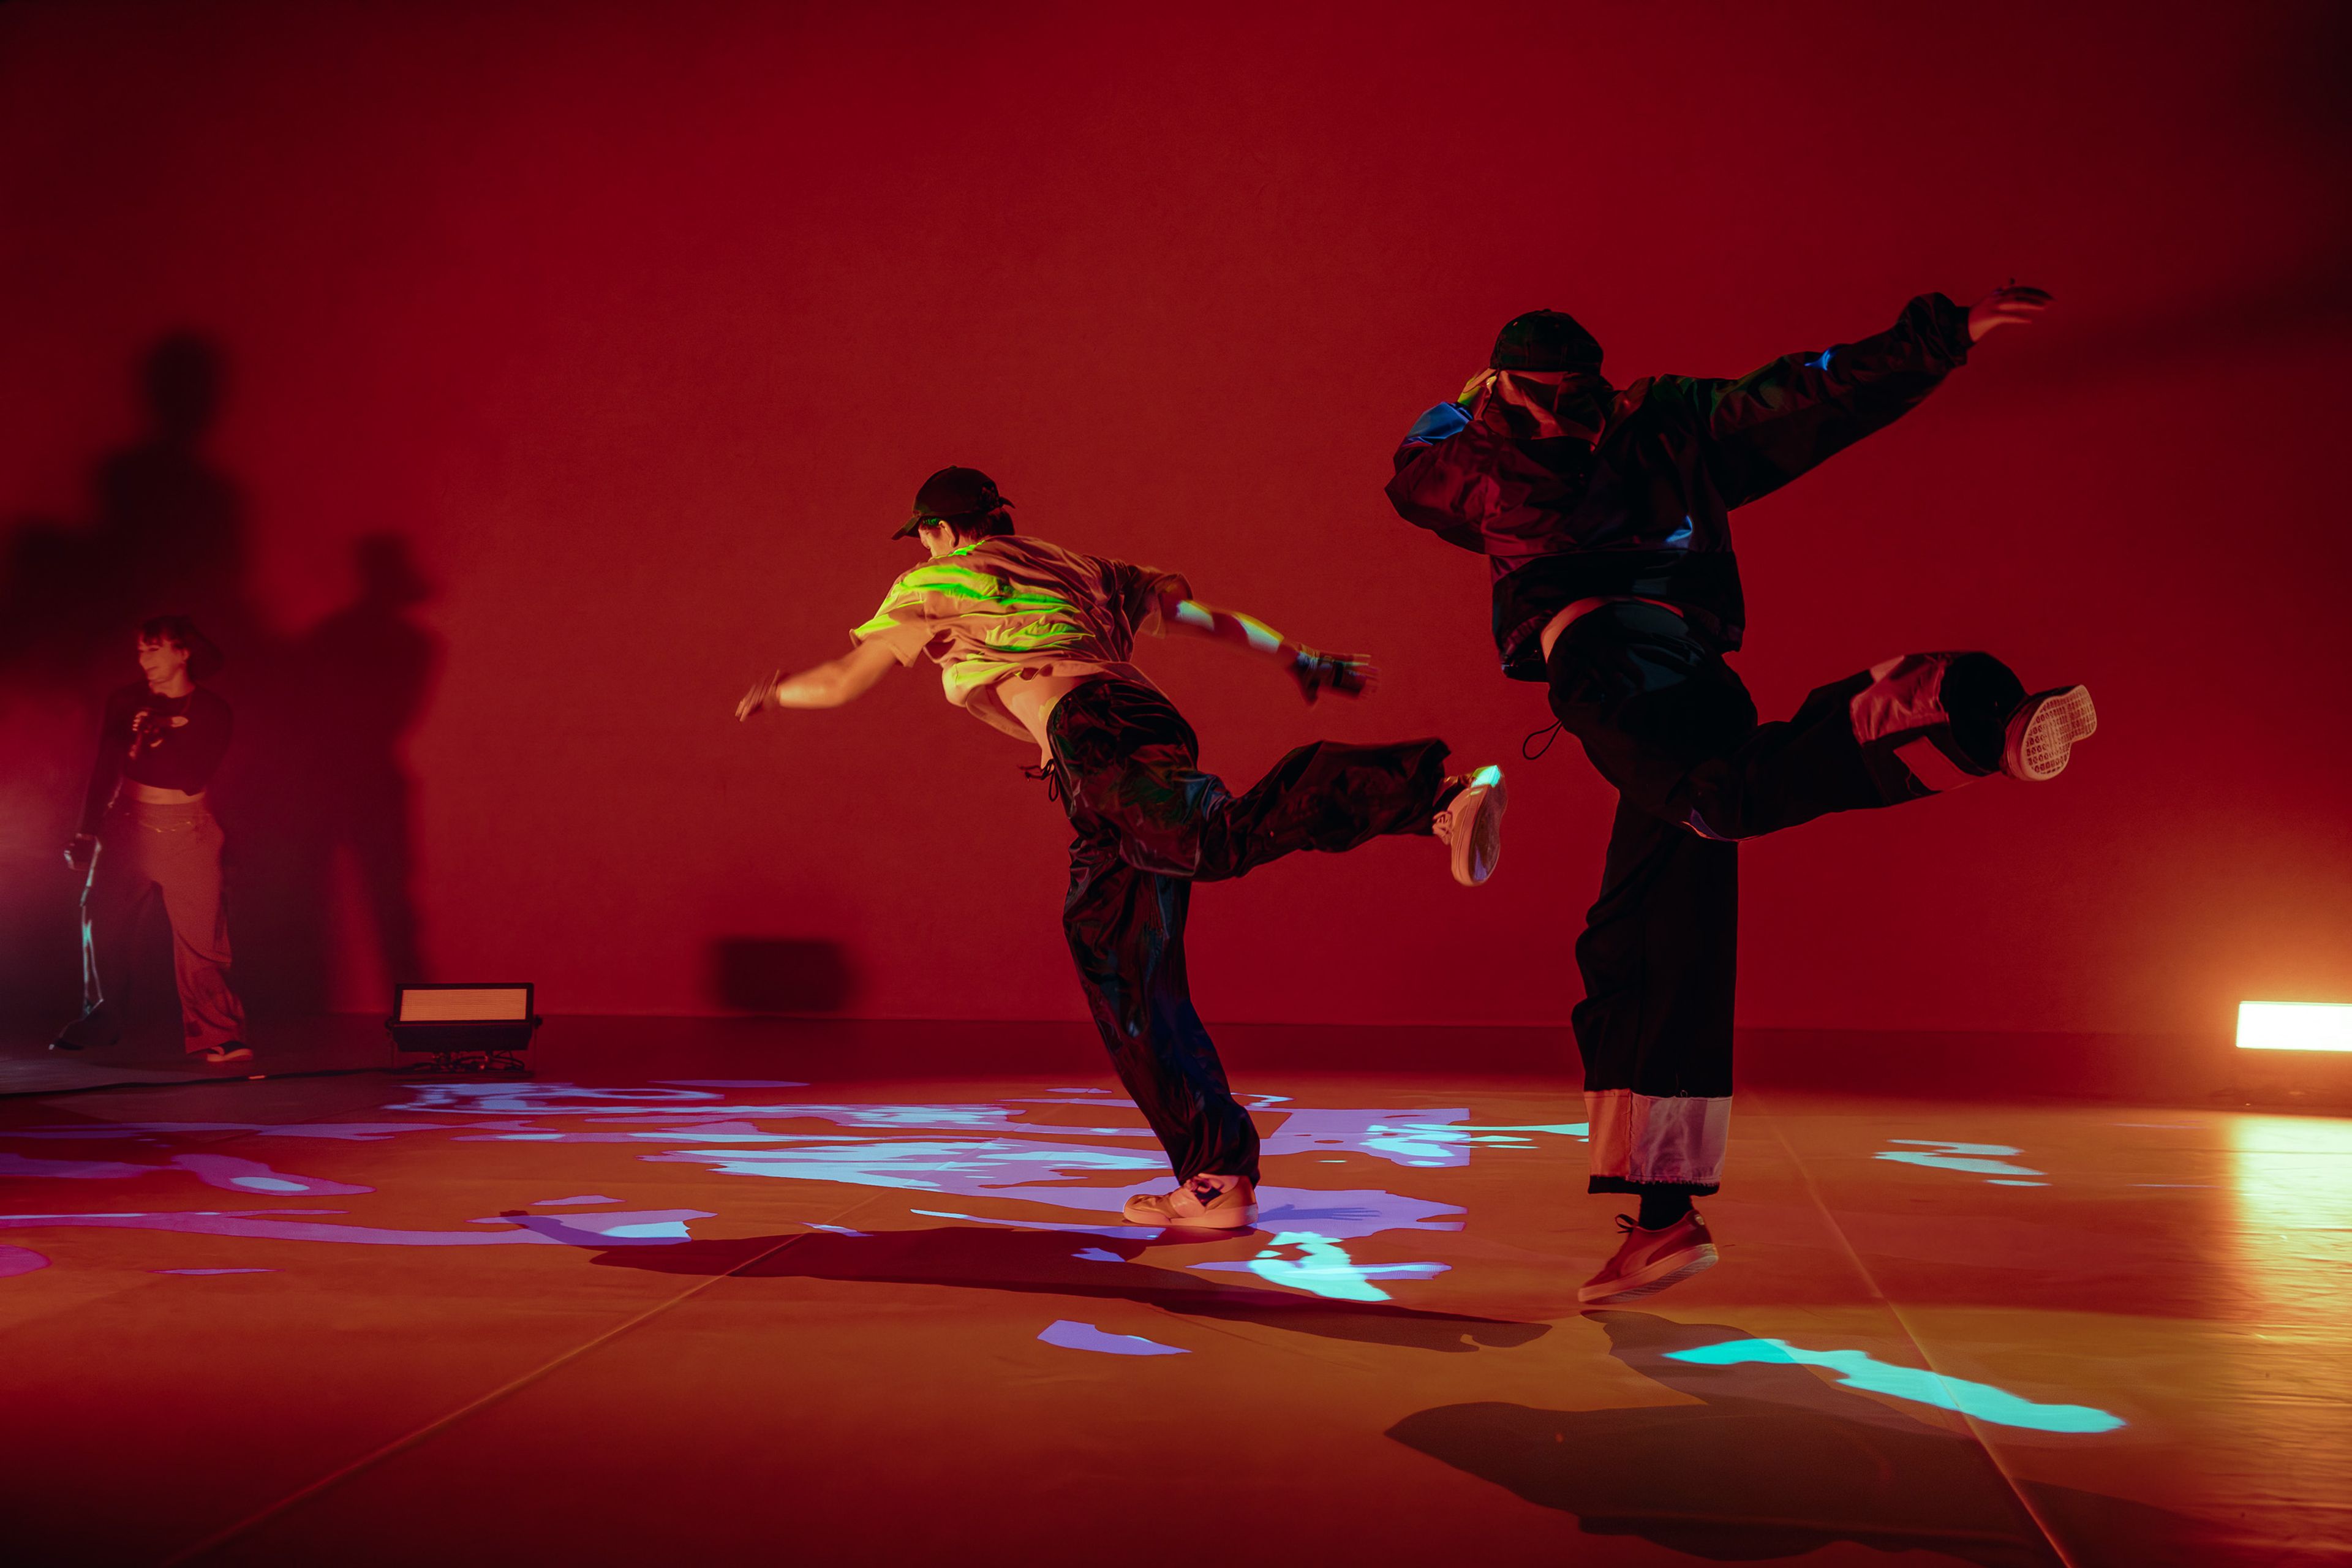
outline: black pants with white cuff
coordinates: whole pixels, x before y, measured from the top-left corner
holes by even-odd
[[[2004,723],[2025,692],[2001,662],[1983,653],[1909,654],[1812,691],[1788,721],[1762,723],[1743,684],[1706,634],[1661,605],[1633,600],[1600,605],[1562,632],[1547,664],[1552,710],[1620,795],[1598,898],[1575,948],[1586,994],[1571,1015],[1584,1069],[1593,1192],[1713,1194],[1719,1185],[1733,1087],[1732,1046],[1738,926],[1738,842],[1841,811],[1882,807],[1946,791],[1999,770]]]

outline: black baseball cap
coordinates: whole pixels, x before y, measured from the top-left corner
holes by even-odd
[[[1501,328],[1488,366],[1497,370],[1543,372],[1562,371],[1598,371],[1602,362],[1602,347],[1573,317],[1559,310],[1542,310],[1519,315]]]
[[[976,468],[951,466],[937,471],[919,487],[911,517],[892,537],[906,538],[928,522],[958,521],[966,517],[984,514],[1013,504],[1000,494],[995,481]]]

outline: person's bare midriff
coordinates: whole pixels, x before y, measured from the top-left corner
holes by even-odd
[[[177,805],[203,799],[205,793],[202,791],[189,792],[164,786],[155,786],[127,780],[121,785],[123,796],[131,800],[145,804]]]
[[[1046,739],[1046,721],[1056,703],[1071,690],[1097,677],[1090,675],[1067,676],[1040,675],[1008,679],[997,684],[995,690],[1005,710],[1023,724],[1037,742],[1042,753],[1051,754]]]

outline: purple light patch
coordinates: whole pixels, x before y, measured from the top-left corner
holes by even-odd
[[[1138,1336],[1110,1333],[1090,1324],[1068,1321],[1056,1321],[1037,1336],[1040,1341],[1062,1348],[1127,1356],[1151,1356],[1191,1353],[1181,1348],[1166,1346]]]
[[[691,1080],[656,1080],[666,1086],[718,1089],[789,1089],[809,1087],[806,1080],[713,1079]]]
[[[29,1273],[47,1266],[49,1260],[43,1255],[26,1248],[11,1246],[0,1246],[0,1279]]]
[[[622,1201],[617,1199],[599,1194],[583,1194],[551,1200],[541,1200],[529,1206],[535,1207],[545,1207],[609,1204]]]
[[[192,1173],[209,1184],[228,1190],[281,1195],[347,1195],[372,1193],[373,1188],[278,1172],[258,1162],[221,1154],[186,1153],[174,1156],[171,1165]]]
[[[576,1225],[560,1216],[518,1215],[509,1228],[490,1232],[397,1230],[351,1225],[288,1220],[282,1215],[298,1211],[0,1215],[0,1228],[125,1228],[298,1241],[411,1247],[469,1247],[520,1244],[591,1246],[667,1245],[684,1239],[682,1220],[703,1216],[695,1211],[656,1211],[586,1215]]]
[[[52,1160],[0,1152],[0,1177],[96,1180],[127,1179],[152,1173],[156,1167],[102,1161]]]
[[[191,1276],[209,1276],[251,1274],[279,1271],[275,1269],[257,1268],[184,1268],[151,1270],[152,1273],[166,1275]]]

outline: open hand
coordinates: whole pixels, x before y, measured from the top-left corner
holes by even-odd
[[[1349,654],[1329,654],[1302,647],[1289,668],[1307,702],[1312,705],[1326,689],[1340,696],[1354,698],[1367,694],[1376,686],[1379,673],[1367,656]]]
[[[2002,325],[2032,323],[2052,301],[2053,296],[2042,289],[2011,283],[1992,291],[1969,310],[1968,325],[1971,343],[1981,341],[1989,332]]]
[[[739,701],[735,708],[735,716],[739,722],[746,721],[772,705],[774,690],[784,676],[779,668],[751,688]]]

